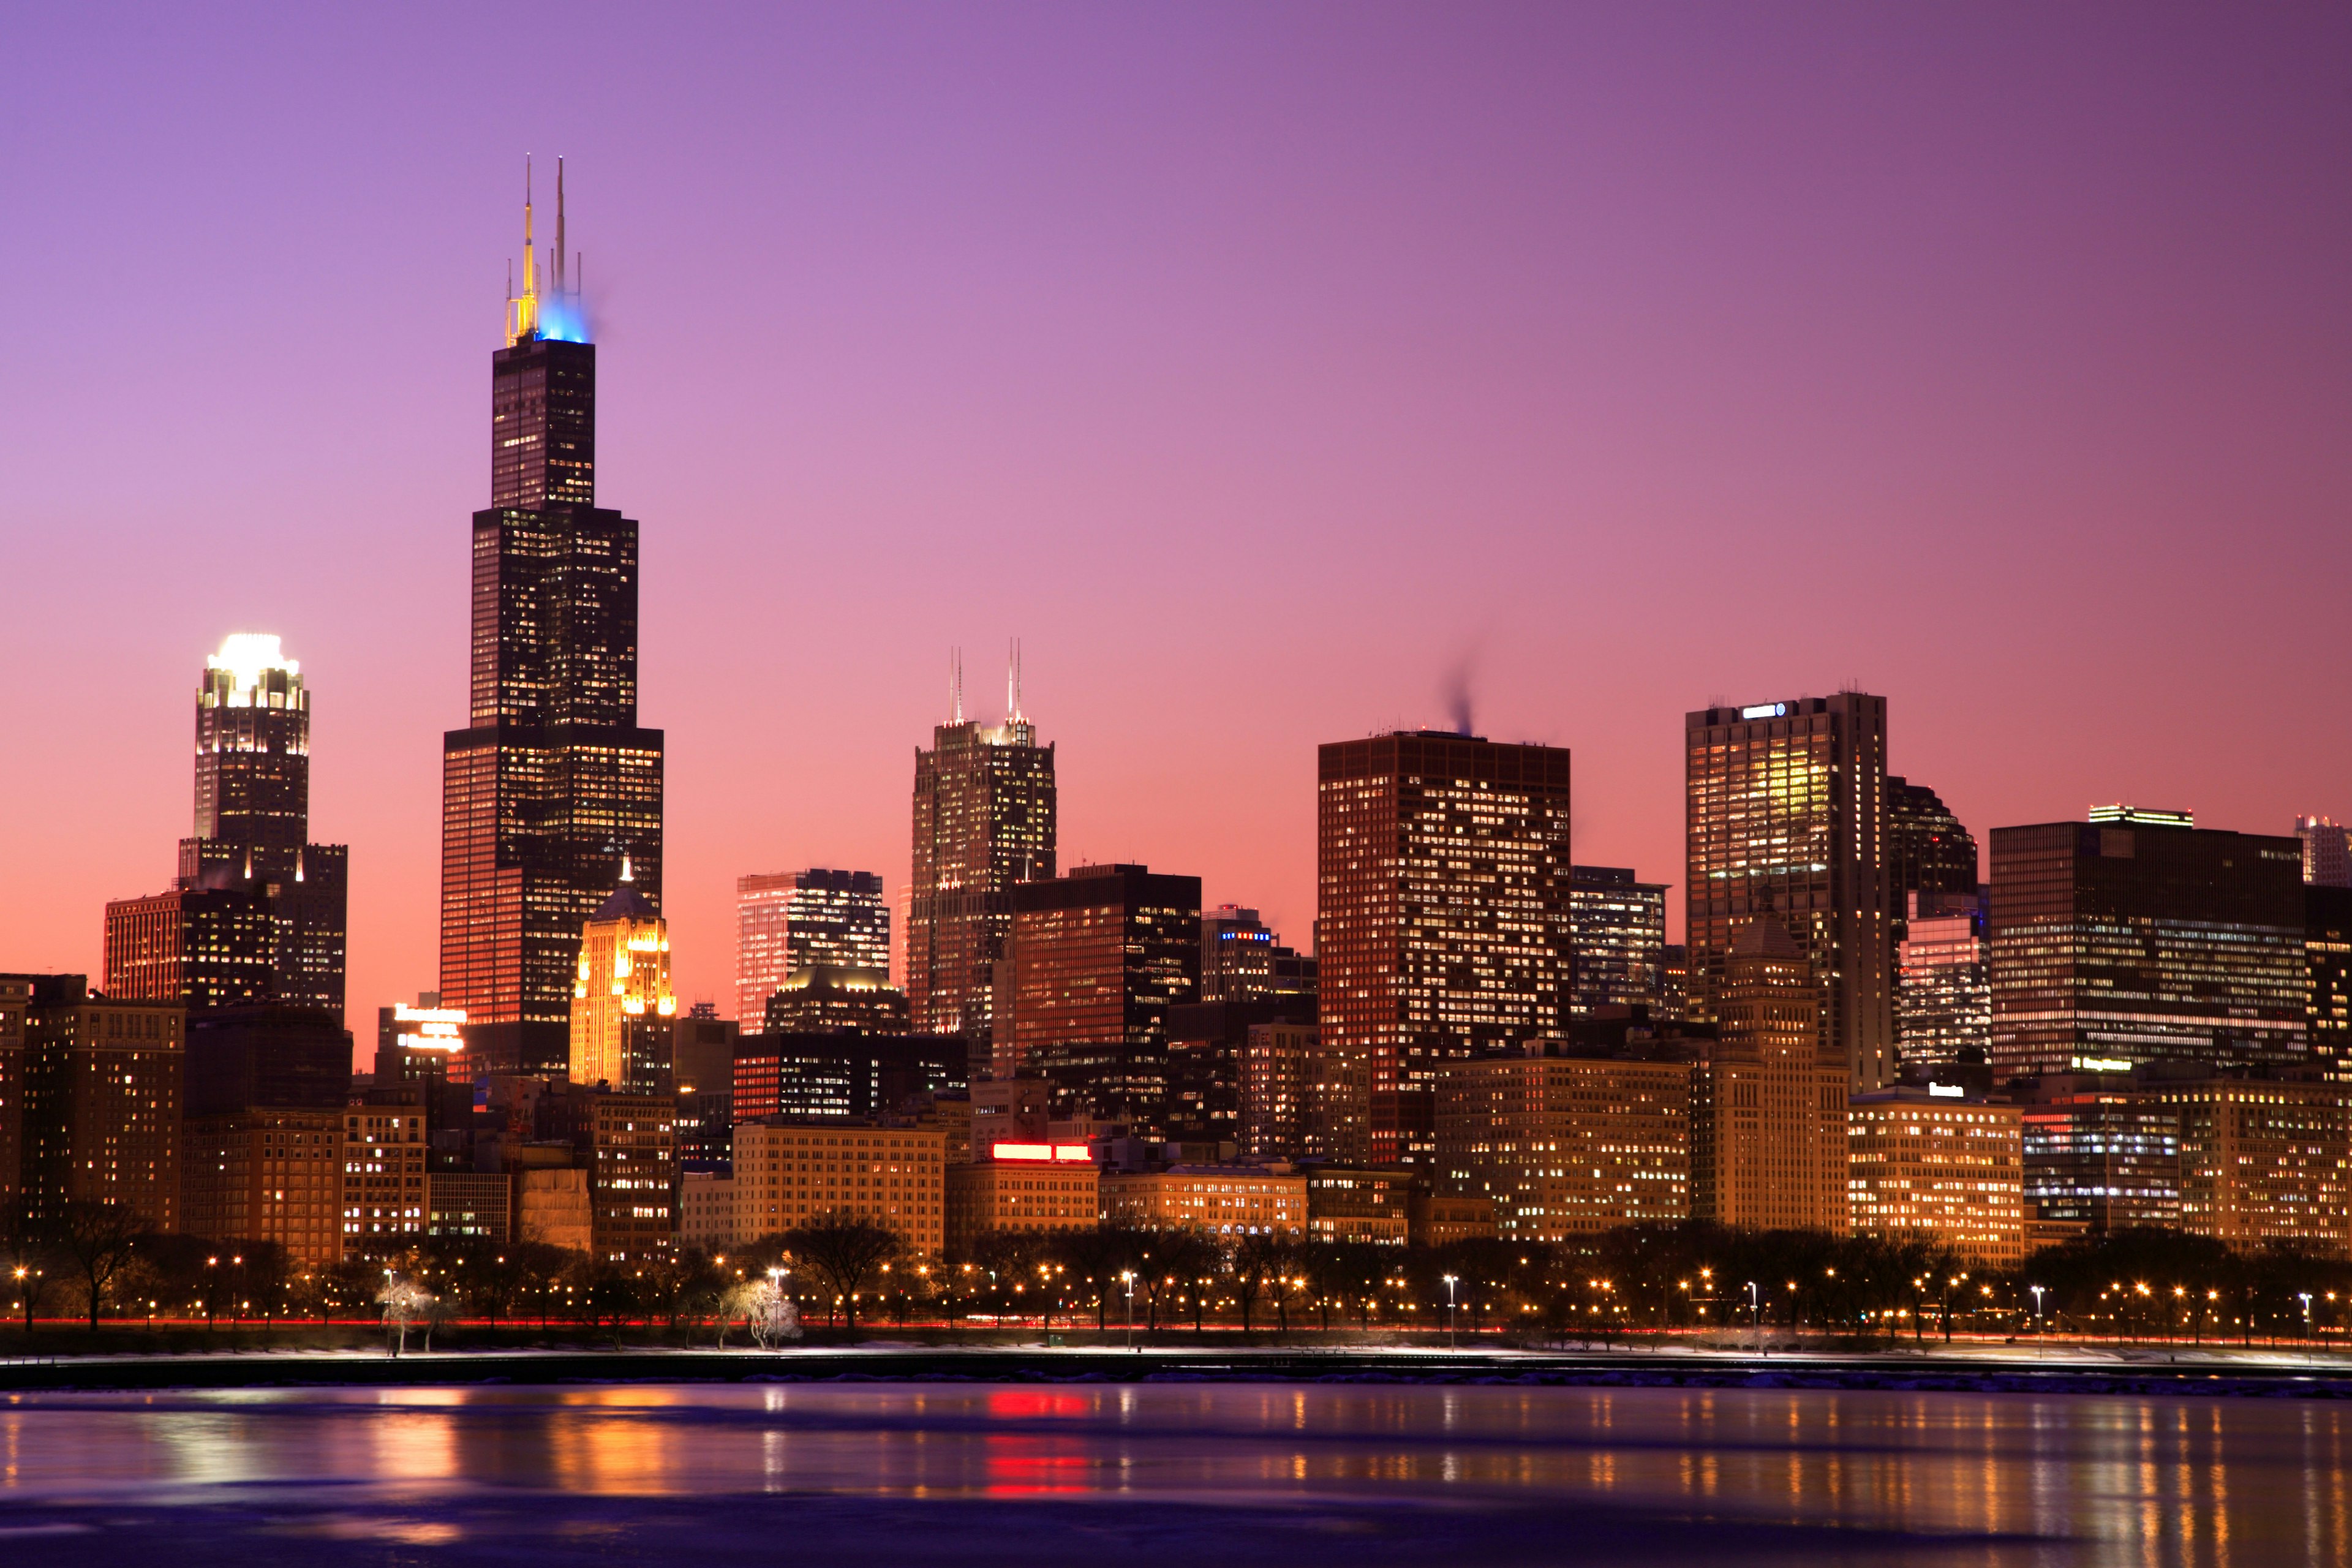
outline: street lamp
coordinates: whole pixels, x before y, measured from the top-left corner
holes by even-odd
[[[2298,1297],[2302,1305],[2305,1329],[2305,1337],[2307,1342],[2312,1336],[2312,1307],[2314,1297],[2310,1291],[2298,1292]]]
[[[1443,1277],[1449,1293],[1448,1309],[1449,1349],[1458,1348],[1455,1334],[1455,1317],[1457,1277],[1449,1273]]]
[[[1760,1331],[1760,1292],[1757,1282],[1749,1281],[1746,1284],[1751,1298],[1751,1319],[1752,1326],[1756,1331],[1759,1354],[1762,1351],[1763,1342]]]
[[[1134,1308],[1134,1292],[1135,1274],[1132,1269],[1121,1270],[1120,1279],[1124,1282],[1127,1310],[1127,1348],[1133,1348]]]
[[[2037,1360],[2041,1359],[2042,1353],[2042,1337],[2044,1333],[2042,1307],[2045,1287],[2036,1284],[2028,1287],[2036,1303],[2034,1309]]]

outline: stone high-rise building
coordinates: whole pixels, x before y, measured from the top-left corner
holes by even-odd
[[[1893,1080],[1896,1068],[1893,1005],[1894,902],[1886,823],[1886,700],[1849,691],[1839,695],[1692,711],[1685,719],[1686,832],[1685,921],[1695,1013],[1711,1005],[1739,931],[1769,916],[1780,922],[1808,957],[1821,988],[1822,1047],[1844,1062],[1854,1089],[1876,1088]]]
[[[55,1224],[74,1202],[115,1203],[154,1231],[181,1229],[180,1187],[184,1011],[177,1002],[120,999],[89,993],[81,974],[13,976],[30,984],[26,1017],[21,1168],[22,1201],[35,1224]]]
[[[595,503],[595,348],[587,336],[576,293],[566,289],[560,173],[557,238],[550,292],[541,294],[535,251],[526,258],[523,297],[512,301],[507,345],[492,355],[491,503],[471,524],[472,645],[468,726],[445,735],[440,986],[444,1005],[467,1013],[469,1056],[484,1070],[562,1073],[569,1069],[571,1013],[583,928],[631,865],[638,895],[657,913],[662,904],[664,739],[636,722],[638,523]]]
[[[583,926],[570,1025],[569,1076],[575,1084],[604,1085],[633,1096],[672,1093],[672,1059],[677,1006],[670,981],[670,943],[666,921],[649,907],[630,880],[624,879]]]
[[[1757,1230],[1800,1229],[1848,1233],[1848,1063],[1822,1040],[1821,987],[1812,963],[1776,918],[1765,917],[1745,923],[1726,952],[1715,989],[1717,1039],[1707,1046],[1693,1079],[1691,1177],[1693,1216],[1725,1226]]]
[[[1412,731],[1322,745],[1318,760],[1318,1008],[1327,1089],[1325,1143],[1334,1158],[1356,1163],[1425,1163],[1434,1156],[1435,1089],[1444,1062],[1505,1051],[1529,1038],[1559,1034],[1570,978],[1570,752],[1562,747],[1504,744],[1454,732]]]
[[[961,719],[960,690],[953,721],[935,728],[933,748],[916,752],[910,892],[908,914],[905,984],[917,1032],[961,1035],[971,1042],[973,1077],[985,1076],[992,1059],[992,1019],[999,963],[1013,923],[1012,888],[1017,883],[1055,875],[1056,805],[1054,746],[1037,744],[1035,727],[1017,707],[1002,725],[985,725]]]

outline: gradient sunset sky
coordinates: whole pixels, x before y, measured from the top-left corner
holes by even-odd
[[[520,238],[523,155],[563,155],[601,356],[600,499],[643,523],[641,721],[668,731],[668,900],[681,995],[731,1007],[734,877],[819,863],[906,876],[913,752],[943,717],[951,647],[981,715],[1001,712],[1004,644],[1024,639],[1027,708],[1059,751],[1063,863],[1125,858],[1202,876],[1208,900],[1252,903],[1302,946],[1313,910],[1315,743],[1446,719],[1448,681],[1467,679],[1480,732],[1574,748],[1576,858],[1681,880],[1683,712],[1857,686],[1888,695],[1894,770],[1937,787],[1972,829],[2078,816],[2095,800],[2195,808],[2203,826],[2285,833],[2298,811],[2351,816],[2352,12],[2340,5],[1248,5],[17,7],[0,26],[0,529],[7,574],[0,970],[100,970],[102,902],[164,886],[191,814],[192,701],[205,657],[232,630],[280,633],[314,691],[313,837],[352,845],[351,1018],[369,1056],[373,1008],[436,984],[441,731],[465,722],[468,521],[488,492],[488,363]]]

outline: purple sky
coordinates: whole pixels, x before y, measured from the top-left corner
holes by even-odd
[[[948,648],[992,715],[1006,637],[1025,641],[1028,708],[1059,748],[1065,862],[1126,858],[1203,876],[1209,900],[1253,902],[1302,944],[1312,915],[1314,743],[1442,717],[1449,671],[1468,669],[1481,731],[1575,748],[1577,857],[1680,880],[1682,712],[1858,684],[1889,695],[1895,768],[1936,786],[1977,833],[2116,798],[2195,808],[2205,825],[2284,832],[2298,810],[2352,816],[2346,596],[2352,584],[2352,15],[2342,7],[1249,5],[488,8],[19,8],[0,29],[0,531],[7,570],[0,969],[99,968],[102,901],[163,886],[190,817],[191,701],[204,657],[232,629],[280,632],[314,689],[314,835],[352,845],[352,1019],[436,983],[440,731],[464,721],[467,516],[488,498],[488,368],[519,233],[522,154],[563,155],[601,343],[600,497],[644,523],[642,721],[669,731],[669,899],[682,994],[731,1003],[733,877],[815,863],[906,874],[912,751],[942,715]]]

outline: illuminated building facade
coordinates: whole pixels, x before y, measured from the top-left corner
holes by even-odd
[[[1099,1178],[1102,1215],[1148,1229],[1196,1229],[1219,1237],[1283,1235],[1303,1231],[1307,1223],[1307,1177],[1297,1171],[1254,1165],[1179,1165],[1157,1172],[1104,1172]]]
[[[1283,945],[1254,909],[1226,903],[1202,914],[1201,1001],[1249,1000],[1273,996],[1313,998],[1318,989],[1318,967],[1316,958]]]
[[[1751,919],[1734,938],[1715,987],[1717,1038],[1705,1047],[1694,1074],[1691,1117],[1692,1216],[1727,1226],[1757,1230],[1807,1229],[1848,1234],[1847,1110],[1850,1063],[1822,1038],[1821,989],[1811,959],[1776,918]]]
[[[590,1089],[575,1091],[566,1101],[575,1120],[573,1137],[589,1180],[592,1252],[605,1261],[646,1261],[668,1257],[674,1249],[677,1181],[674,1103],[668,1095]]]
[[[2169,1082],[2158,1076],[2145,1082],[2139,1091],[2143,1103],[2172,1112],[2178,1118],[2181,1167],[2180,1228],[2246,1249],[2290,1246],[2341,1258],[2352,1235],[2352,1187],[2347,1187],[2347,1161],[2352,1161],[2352,1110],[2345,1087],[2317,1079],[2232,1078]]]
[[[2303,879],[2307,885],[2352,889],[2352,832],[2323,816],[2298,816],[2294,830],[2303,850]]]
[[[733,1063],[732,1115],[737,1122],[782,1116],[793,1119],[842,1118],[861,1119],[914,1113],[926,1098],[964,1091],[967,1061],[961,1037],[850,1035],[835,1033],[792,1034],[772,1031],[740,1040]]]
[[[1569,1012],[1586,1016],[1603,1006],[1654,1007],[1661,992],[1665,929],[1665,885],[1639,882],[1631,868],[1571,866],[1569,898],[1572,950]]]
[[[428,1146],[425,1115],[420,1109],[398,1106],[349,1106],[341,1118],[341,1157],[342,1250],[345,1257],[396,1258],[425,1235]]]
[[[2308,882],[2305,888],[2305,1013],[2311,1058],[2328,1078],[2341,1082],[2352,1079],[2352,889]]]
[[[1440,1177],[1448,1190],[1492,1198],[1496,1234],[1506,1239],[1551,1242],[1637,1223],[1674,1224],[1690,1218],[1692,1062],[1671,1048],[1586,1052],[1556,1040],[1531,1042],[1521,1055],[1450,1064],[1441,1083],[1437,1126]]]
[[[181,1229],[180,1184],[184,1013],[177,1002],[126,1000],[89,993],[83,975],[19,976],[29,983],[25,1025],[21,1194],[26,1217],[37,1225],[55,1225],[73,1201],[121,1204],[148,1227],[167,1233]]]
[[[226,1245],[271,1244],[282,1248],[288,1263],[297,1268],[320,1268],[343,1257],[344,1112],[335,1108],[253,1108],[212,1114],[191,1113],[185,1120],[183,1147],[183,1226],[187,1234]]]
[[[1412,1240],[1414,1197],[1429,1184],[1426,1167],[1352,1167],[1317,1162],[1299,1167],[1307,1183],[1307,1231],[1316,1242],[1404,1247]]]
[[[792,873],[749,875],[738,879],[737,1017],[745,1033],[758,1033],[762,1026],[767,1001],[798,972],[815,966],[883,973],[886,984],[891,952],[890,917],[880,876],[868,872],[814,868]]]
[[[1315,1025],[1278,1020],[1250,1022],[1238,1049],[1237,1078],[1238,1123],[1236,1141],[1243,1154],[1263,1158],[1295,1158],[1324,1152],[1318,1113],[1323,1060],[1319,1028]]]
[[[1100,1219],[1099,1173],[1087,1144],[1019,1143],[997,1143],[972,1161],[948,1165],[945,1171],[945,1245],[951,1254],[963,1257],[982,1236],[993,1232],[1046,1235],[1093,1228]]]
[[[223,887],[208,889],[177,889],[142,897],[110,901],[106,905],[104,952],[106,994],[130,999],[175,1002],[196,1013],[267,1002],[276,994],[278,921],[268,895],[257,889]]]
[[[469,724],[445,735],[440,984],[442,1002],[468,1015],[470,1052],[486,1068],[562,1073],[570,1068],[570,1017],[583,927],[630,864],[638,895],[656,913],[661,906],[664,737],[636,724],[638,523],[594,503],[595,353],[563,279],[564,252],[559,240],[551,293],[541,296],[535,261],[527,261],[523,298],[514,300],[507,346],[493,354],[492,504],[473,515]]]
[[[438,1169],[427,1171],[425,1233],[429,1236],[465,1236],[504,1244],[512,1235],[512,1180],[508,1174]]]
[[[868,1033],[903,1036],[910,1031],[911,1010],[906,993],[888,984],[886,971],[871,968],[851,968],[822,963],[804,966],[789,976],[765,1002],[764,1033]]]
[[[1900,1058],[1905,1066],[1945,1067],[1959,1061],[1963,1051],[1988,1052],[1990,1041],[1991,991],[1979,904],[1973,892],[1953,905],[1938,903],[1937,895],[1913,892],[1906,896],[1908,906],[1904,935],[1897,948],[1896,1019]]]
[[[1711,1006],[1735,940],[1744,927],[1769,916],[1793,936],[1811,963],[1822,992],[1821,1024],[1825,1049],[1844,1062],[1854,1089],[1878,1088],[1895,1078],[1893,895],[1885,824],[1886,699],[1848,691],[1835,696],[1703,710],[1685,715],[1686,927],[1694,1010]]]
[[[2021,1262],[2025,1252],[2022,1131],[2020,1107],[1969,1095],[1957,1085],[1906,1083],[1853,1096],[1848,1115],[1848,1203],[1853,1234],[1884,1237],[1929,1236],[1981,1267],[2008,1268]]]
[[[2023,1195],[2028,1217],[2048,1224],[2100,1232],[2145,1227],[2176,1228],[2180,1225],[2182,1170],[2179,1117],[2175,1111],[2138,1095],[2127,1072],[2072,1072],[2034,1079],[2021,1099]]]
[[[581,940],[570,1022],[570,1077],[575,1084],[604,1084],[628,1094],[667,1094],[672,1091],[671,1054],[677,1005],[669,977],[670,944],[666,922],[625,879],[587,921]]]
[[[2306,928],[2300,847],[2292,838],[2203,830],[2174,824],[2179,815],[2110,811],[2108,822],[2045,824],[1993,830],[1989,957],[1992,995],[1990,1058],[1997,1079],[2064,1072],[2090,1060],[2188,1059],[2226,1068],[2298,1064],[2308,1059]]]
[[[807,1121],[781,1118],[740,1121],[734,1131],[733,1183],[738,1207],[737,1234],[745,1240],[777,1236],[830,1215],[863,1219],[891,1230],[917,1255],[938,1255],[944,1247],[945,1134],[936,1127],[886,1127],[874,1122]]]
[[[904,979],[918,1031],[961,1035],[972,1043],[972,1077],[986,1076],[993,1058],[992,1020],[998,984],[997,969],[1013,926],[1012,888],[1017,883],[1055,876],[1056,803],[1054,747],[1037,744],[1035,727],[1017,710],[1000,726],[962,721],[959,693],[955,720],[935,729],[933,748],[917,752],[913,805],[912,855]]]
[[[1169,1116],[1168,1012],[1199,996],[1200,879],[1152,873],[1140,865],[1078,867],[1059,879],[1018,883],[1012,890],[1013,922],[996,1024],[994,1077],[1035,1073],[1052,1084],[1057,1116],[1088,1110],[1097,1117],[1129,1121],[1141,1129],[1165,1129]]]
[[[1412,731],[1322,745],[1318,758],[1318,1009],[1326,1062],[1328,1152],[1350,1163],[1423,1163],[1434,1156],[1435,1088],[1443,1065],[1559,1032],[1570,978],[1570,753],[1565,748],[1503,744],[1450,732]]]

